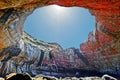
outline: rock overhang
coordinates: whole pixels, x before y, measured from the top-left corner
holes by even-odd
[[[3,1],[1,0],[0,2],[1,4],[0,9],[1,9],[0,11],[2,15],[1,16],[1,28],[3,28],[8,27],[13,21],[14,23],[14,19],[19,18],[23,17],[22,18],[22,21],[19,21],[23,23],[17,26],[22,26],[20,25],[24,24],[24,21],[27,16],[32,13],[33,10],[39,7],[46,6],[46,5],[50,5],[54,4],[67,7],[71,7],[75,6],[82,7],[89,9],[91,14],[95,16],[96,21],[97,25],[99,23],[102,27],[106,29],[106,34],[104,31],[100,30],[102,32],[109,36],[109,35],[113,37],[113,36],[117,36],[118,33],[119,35],[119,17],[120,13],[119,6],[120,8],[119,4],[120,4],[119,0],[113,1],[115,0],[109,1],[105,0],[99,1],[89,0],[91,1],[81,0],[83,1],[75,0],[50,0],[52,1],[46,0],[33,0],[35,1],[31,0],[27,1],[25,0],[21,0],[15,1],[17,0],[12,1],[8,0],[9,1]],[[23,29],[23,25],[21,28],[21,31],[17,32],[21,34]],[[14,42],[18,42],[13,39],[16,37],[11,38],[11,40],[12,38]],[[5,43],[3,44],[2,44],[1,42],[1,46],[3,45],[4,47]],[[110,34],[110,31],[114,31],[112,32]],[[2,29],[0,30],[3,31]],[[10,32],[9,34],[11,34]],[[8,14],[5,14],[6,13]],[[6,38],[5,39],[6,41]]]
[[[119,60],[119,56],[120,52],[119,47],[120,49],[120,42],[119,44],[120,39],[119,35],[120,35],[120,12],[120,1],[118,0],[100,0],[102,1],[95,0],[97,1],[92,0],[88,1],[89,0],[50,0],[52,1],[46,0],[11,0],[13,1],[9,0],[5,1],[1,0],[0,3],[0,30],[1,34],[0,35],[0,39],[1,43],[0,44],[0,48],[4,48],[17,43],[20,39],[22,35],[24,21],[27,16],[32,13],[32,11],[38,7],[55,4],[62,6],[69,7],[75,6],[82,7],[89,9],[91,14],[95,16],[96,22],[95,31],[90,33],[88,39],[85,43],[81,44],[80,49],[85,56],[85,58],[87,58],[90,64],[91,65],[96,68],[103,67],[103,70],[107,66],[112,69],[114,66],[114,71],[118,66],[117,70],[118,69],[120,65]],[[20,20],[18,21],[19,25],[17,25],[15,29],[12,30],[12,28],[10,26],[16,23],[16,19]],[[98,64],[101,59],[102,62],[102,60],[105,61],[101,64]],[[96,60],[96,62],[93,62],[93,60]],[[96,64],[98,65],[93,65]],[[22,23],[19,23],[20,22]],[[17,29],[19,30],[16,30]],[[14,33],[15,32],[17,33]]]

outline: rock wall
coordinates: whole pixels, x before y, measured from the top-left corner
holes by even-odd
[[[32,13],[33,9],[26,10],[22,9],[18,9],[16,10],[12,8],[8,9],[6,9],[1,12],[4,14],[0,15],[0,49],[13,45],[17,43],[21,38],[23,32],[23,28],[24,22],[27,16],[31,13]]]
[[[84,61],[84,57],[79,51],[79,49],[71,48],[67,49],[63,49],[59,44],[55,43],[49,43],[39,40],[35,39],[31,36],[24,32],[22,38],[19,42],[18,44],[10,46],[10,47],[5,48],[0,51],[0,73],[1,75],[5,75],[12,72],[18,73],[27,72],[31,74],[32,75],[36,75],[41,73],[41,71],[55,72],[59,72],[62,68],[62,70],[64,69],[81,68],[86,66],[86,68],[87,68],[86,64],[89,62],[87,60],[85,65]]]
[[[69,59],[65,56],[63,56],[63,53],[66,54],[66,50],[58,51],[60,50],[57,51],[55,46],[51,48],[51,46],[45,47],[46,43],[44,46],[40,46],[39,49],[35,47],[36,43],[37,42],[32,41],[33,44],[28,44],[29,40],[28,42],[21,41],[21,37],[23,34],[23,24],[25,19],[28,15],[32,13],[32,11],[38,7],[40,7],[53,4],[57,4],[63,6],[70,7],[74,6],[83,7],[89,9],[91,14],[95,16],[96,22],[96,26],[95,30],[88,35],[88,40],[82,44],[81,43],[80,50],[82,54],[83,55],[73,53],[75,50],[71,49],[67,49],[70,50],[71,55],[75,54],[73,55],[75,56],[77,60],[78,55],[80,57],[80,61],[78,58],[79,64],[77,61],[74,67],[76,66],[82,68],[82,66],[83,66],[88,69],[88,68],[92,69],[101,70],[106,71],[104,70],[111,71],[119,71],[120,67],[119,56],[120,52],[119,47],[120,49],[120,27],[120,1],[118,0],[0,0],[0,46],[1,52],[0,56],[1,62],[1,70],[0,70],[2,74],[13,71],[29,71],[28,67],[32,67],[26,65],[30,64],[28,65],[34,64],[39,66],[44,65],[41,60],[46,61],[47,59],[47,65],[48,63],[48,59],[51,63],[49,64],[56,63],[49,60],[51,55],[49,55],[49,58],[43,58],[44,55],[41,53],[50,54],[49,50],[50,51],[55,48],[51,53],[55,53],[53,57],[51,58],[57,57],[57,59],[55,60],[63,57],[58,57],[55,54],[60,54],[64,57],[65,57],[65,62],[63,58],[62,60],[66,63],[58,63],[62,65],[64,64],[64,67],[69,67],[70,61],[72,64],[72,60],[76,61],[73,59],[75,58]],[[24,66],[21,70],[16,68],[10,68],[14,64],[16,65],[15,61],[20,60],[20,65]],[[30,55],[34,55],[36,57],[35,54],[37,54],[37,56],[39,52],[41,55],[41,57],[36,59],[33,57],[29,59]],[[14,53],[11,50],[11,48],[17,48]],[[30,53],[33,49],[34,47],[36,52],[33,51],[34,54]],[[23,43],[24,47],[20,45],[19,41]],[[25,56],[15,57],[21,54]],[[45,52],[41,49],[45,49],[45,51],[49,51]],[[20,46],[20,49],[18,48],[16,46]],[[40,62],[37,62],[37,59],[38,59],[38,61]],[[14,45],[16,45],[15,46],[11,46]],[[69,53],[68,52],[67,57]],[[26,61],[25,62],[25,63],[22,62]],[[32,45],[32,49],[31,46],[31,45]],[[25,66],[22,65],[24,64]],[[31,39],[30,42],[31,43]]]
[[[27,12],[33,12],[29,10],[34,9],[35,9],[35,8],[44,6],[52,4],[57,4],[63,6],[71,7],[74,6],[83,7],[89,9],[92,15],[94,15],[96,18],[96,23],[100,24],[104,29],[105,27],[105,31],[104,31],[100,29],[100,31],[106,35],[115,39],[114,41],[118,40],[119,36],[119,28],[120,24],[119,20],[120,12],[120,1],[118,0],[98,0],[100,1],[96,0],[97,1],[91,0],[79,0],[81,1],[77,0],[49,0],[51,1],[47,0],[27,0],[29,1],[23,0],[0,0],[0,20],[1,32],[0,30],[1,34],[1,38],[0,40],[4,42],[5,43],[1,43],[1,48],[3,48],[7,46],[10,46],[10,44],[6,44],[8,45],[5,44],[11,41],[7,39],[9,38],[6,38],[6,35],[3,35],[7,32],[4,32],[4,28],[7,27],[9,26],[7,25],[11,25],[12,21],[13,23],[15,19],[17,19],[19,15],[20,18],[23,16],[19,14],[23,13],[23,15],[30,15],[25,12],[29,11]],[[10,37],[13,41],[16,37]],[[14,20],[13,19],[13,15],[11,18],[11,14],[12,16],[14,13]],[[22,31],[18,32],[18,33],[22,33],[20,32]],[[25,17],[25,16],[23,17],[24,19]],[[22,20],[23,22],[25,21],[23,20]],[[14,33],[13,35],[15,35]]]
[[[120,76],[119,71],[120,73],[120,68],[119,63],[120,65],[119,59],[120,55],[119,54],[115,55],[109,55],[109,57],[104,56],[101,52],[94,54],[88,49],[87,49],[85,53],[84,48],[80,49],[83,51],[81,51],[78,49],[73,48],[63,49],[59,44],[55,43],[48,43],[34,38],[25,32],[24,31],[22,38],[17,44],[0,50],[0,75],[4,75],[3,76],[10,73],[20,73],[27,72],[31,75],[43,74],[50,75],[51,75],[52,72],[57,73],[56,76],[60,75],[63,76],[62,74],[63,74],[67,76],[73,75],[71,76],[92,75],[103,75],[102,72],[106,72],[114,74],[118,76]],[[95,74],[94,71],[97,71]],[[85,45],[84,43],[83,45]],[[53,75],[55,75],[54,73]],[[92,32],[91,33],[92,35]]]

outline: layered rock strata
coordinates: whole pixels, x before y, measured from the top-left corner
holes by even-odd
[[[37,63],[37,67],[45,64],[42,63],[41,60],[45,61],[50,59],[54,59],[54,60],[53,61],[57,61],[57,58],[56,60],[54,58],[58,56],[56,54],[60,54],[64,57],[62,53],[66,54],[66,51],[63,50],[59,47],[60,50],[57,50],[55,46],[54,47],[48,46],[47,48],[42,46],[43,47],[35,48],[36,42],[33,41],[29,43],[23,41],[21,38],[23,34],[23,25],[26,17],[33,12],[33,10],[39,7],[45,6],[48,5],[55,4],[68,7],[78,6],[79,7],[83,7],[89,9],[91,14],[95,16],[96,22],[95,30],[89,34],[88,38],[89,39],[80,46],[80,53],[82,54],[77,54],[77,50],[74,54],[75,49],[69,49],[72,56],[73,54],[78,57],[81,57],[79,58],[78,59],[79,63],[77,62],[74,66],[74,68],[77,64],[77,67],[82,68],[80,64],[86,69],[93,69],[101,71],[106,71],[104,70],[110,71],[119,72],[120,68],[119,56],[120,52],[119,47],[120,49],[120,35],[120,7],[120,1],[118,0],[0,0],[0,43],[1,55],[0,53],[1,67],[0,74],[4,74],[11,71],[16,72],[29,71],[28,67],[32,68],[34,67],[36,68]],[[51,54],[54,56],[47,58],[43,59],[42,55],[43,56],[44,56],[42,53],[48,54],[49,52],[50,50],[51,52],[49,53],[55,53],[55,54]],[[68,58],[65,58],[66,63],[63,66],[68,68],[71,61],[67,62],[66,59]],[[33,47],[34,47],[35,51],[39,51],[37,52],[32,52],[35,54],[31,55],[33,54],[27,51],[31,50],[31,52]],[[36,59],[36,55],[37,53],[37,58],[39,53],[41,54],[41,58]],[[13,67],[13,64],[16,68],[11,69],[10,67]],[[22,65],[22,69],[17,67],[19,64],[19,67]],[[33,65],[33,67],[29,66],[25,64]],[[35,57],[30,58],[30,55],[34,56]],[[37,62],[37,59],[40,59],[40,62]],[[57,62],[62,65],[64,63]],[[24,47],[20,45],[23,43]],[[50,60],[52,64],[56,62],[53,62]],[[44,48],[46,50],[40,50]],[[32,48],[30,47],[32,44]],[[67,52],[68,56],[69,52]],[[23,66],[23,64],[25,65],[27,66]],[[61,58],[60,56],[58,59]],[[49,44],[52,45],[54,44]],[[27,54],[30,53],[29,55]]]
[[[34,38],[25,32],[24,32],[22,37],[20,41],[17,44],[0,50],[0,72],[1,76],[5,76],[6,74],[13,73],[20,73],[27,72],[31,75],[43,74],[46,75],[63,76],[63,77],[68,76],[75,76],[80,77],[78,76],[83,76],[87,75],[88,76],[92,75],[96,75],[100,76],[106,73],[109,74],[111,74],[118,77],[120,76],[119,71],[120,73],[118,62],[119,64],[119,55],[113,56],[112,54],[111,57],[108,60],[104,58],[106,57],[99,53],[95,55],[92,58],[91,53],[83,53],[78,49],[73,48],[63,49],[59,44],[55,43],[48,43]],[[112,59],[110,61],[110,59],[112,56]],[[112,64],[109,64],[109,60],[110,62]]]

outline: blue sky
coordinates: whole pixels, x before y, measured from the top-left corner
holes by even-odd
[[[48,42],[55,42],[59,44],[64,48],[74,47],[79,48],[80,44],[86,40],[88,36],[88,33],[93,30],[95,26],[95,22],[94,17],[90,14],[88,10],[83,8],[77,7],[60,7],[56,5],[49,5],[51,6],[42,7],[37,9],[29,16],[25,22],[24,27],[25,25],[25,31],[32,35],[34,37],[41,40]]]

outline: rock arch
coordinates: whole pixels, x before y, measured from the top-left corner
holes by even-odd
[[[105,66],[109,66],[109,68],[119,69],[120,71],[120,64],[119,60],[120,54],[120,15],[120,1],[118,0],[1,0],[0,3],[0,49],[7,47],[16,43],[19,41],[22,35],[23,28],[23,24],[25,19],[28,15],[32,13],[32,11],[38,7],[55,4],[62,6],[70,7],[74,6],[83,7],[89,9],[91,14],[95,16],[96,22],[95,30],[89,34],[88,39],[82,45],[81,43],[80,49],[87,59],[88,59],[92,66],[97,67],[100,66],[104,68],[108,68]],[[98,64],[96,65],[94,66],[94,64]],[[101,65],[100,63],[101,61]],[[103,61],[105,62],[102,62]],[[116,66],[117,65],[119,66]]]
[[[13,40],[13,45],[14,41],[19,41],[19,39],[14,39],[16,36],[13,37],[14,34],[15,36],[15,33],[11,34],[10,35],[11,32],[9,28],[11,26],[15,24],[15,23],[18,23],[19,24],[15,26],[22,26],[22,23],[23,25],[25,19],[22,16],[27,17],[35,8],[48,5],[55,4],[63,6],[70,7],[74,6],[83,7],[89,9],[91,14],[95,16],[96,18],[96,24],[99,24],[95,27],[97,27],[95,31],[96,35],[98,36],[98,32],[104,39],[107,43],[106,44],[111,42],[112,44],[111,39],[115,44],[114,40],[115,41],[119,39],[119,35],[120,17],[119,19],[120,13],[120,1],[118,0],[85,0],[50,0],[52,1],[46,0],[27,0],[13,0],[15,1],[8,0],[4,0],[6,1],[1,0],[0,3],[0,27],[1,37],[0,39],[2,43],[0,43],[1,48],[3,47],[4,49],[5,45],[9,46],[8,42],[9,42],[6,37],[7,33],[9,31],[8,35],[11,37],[8,37],[12,40],[11,41]],[[20,29],[16,31],[19,33],[19,38],[22,31],[22,29],[21,28],[21,32]],[[100,44],[102,47],[102,43],[100,41],[99,37],[98,37],[99,40],[98,40],[97,40]],[[113,51],[115,50],[111,48],[112,51],[116,53],[118,51]],[[19,21],[17,22],[16,21],[18,17]],[[92,32],[91,35],[89,36],[92,36]],[[9,30],[7,31],[7,30],[6,29],[8,29]],[[107,39],[108,41],[105,40]],[[4,28],[6,27],[8,28]],[[3,43],[4,41],[4,45]]]

